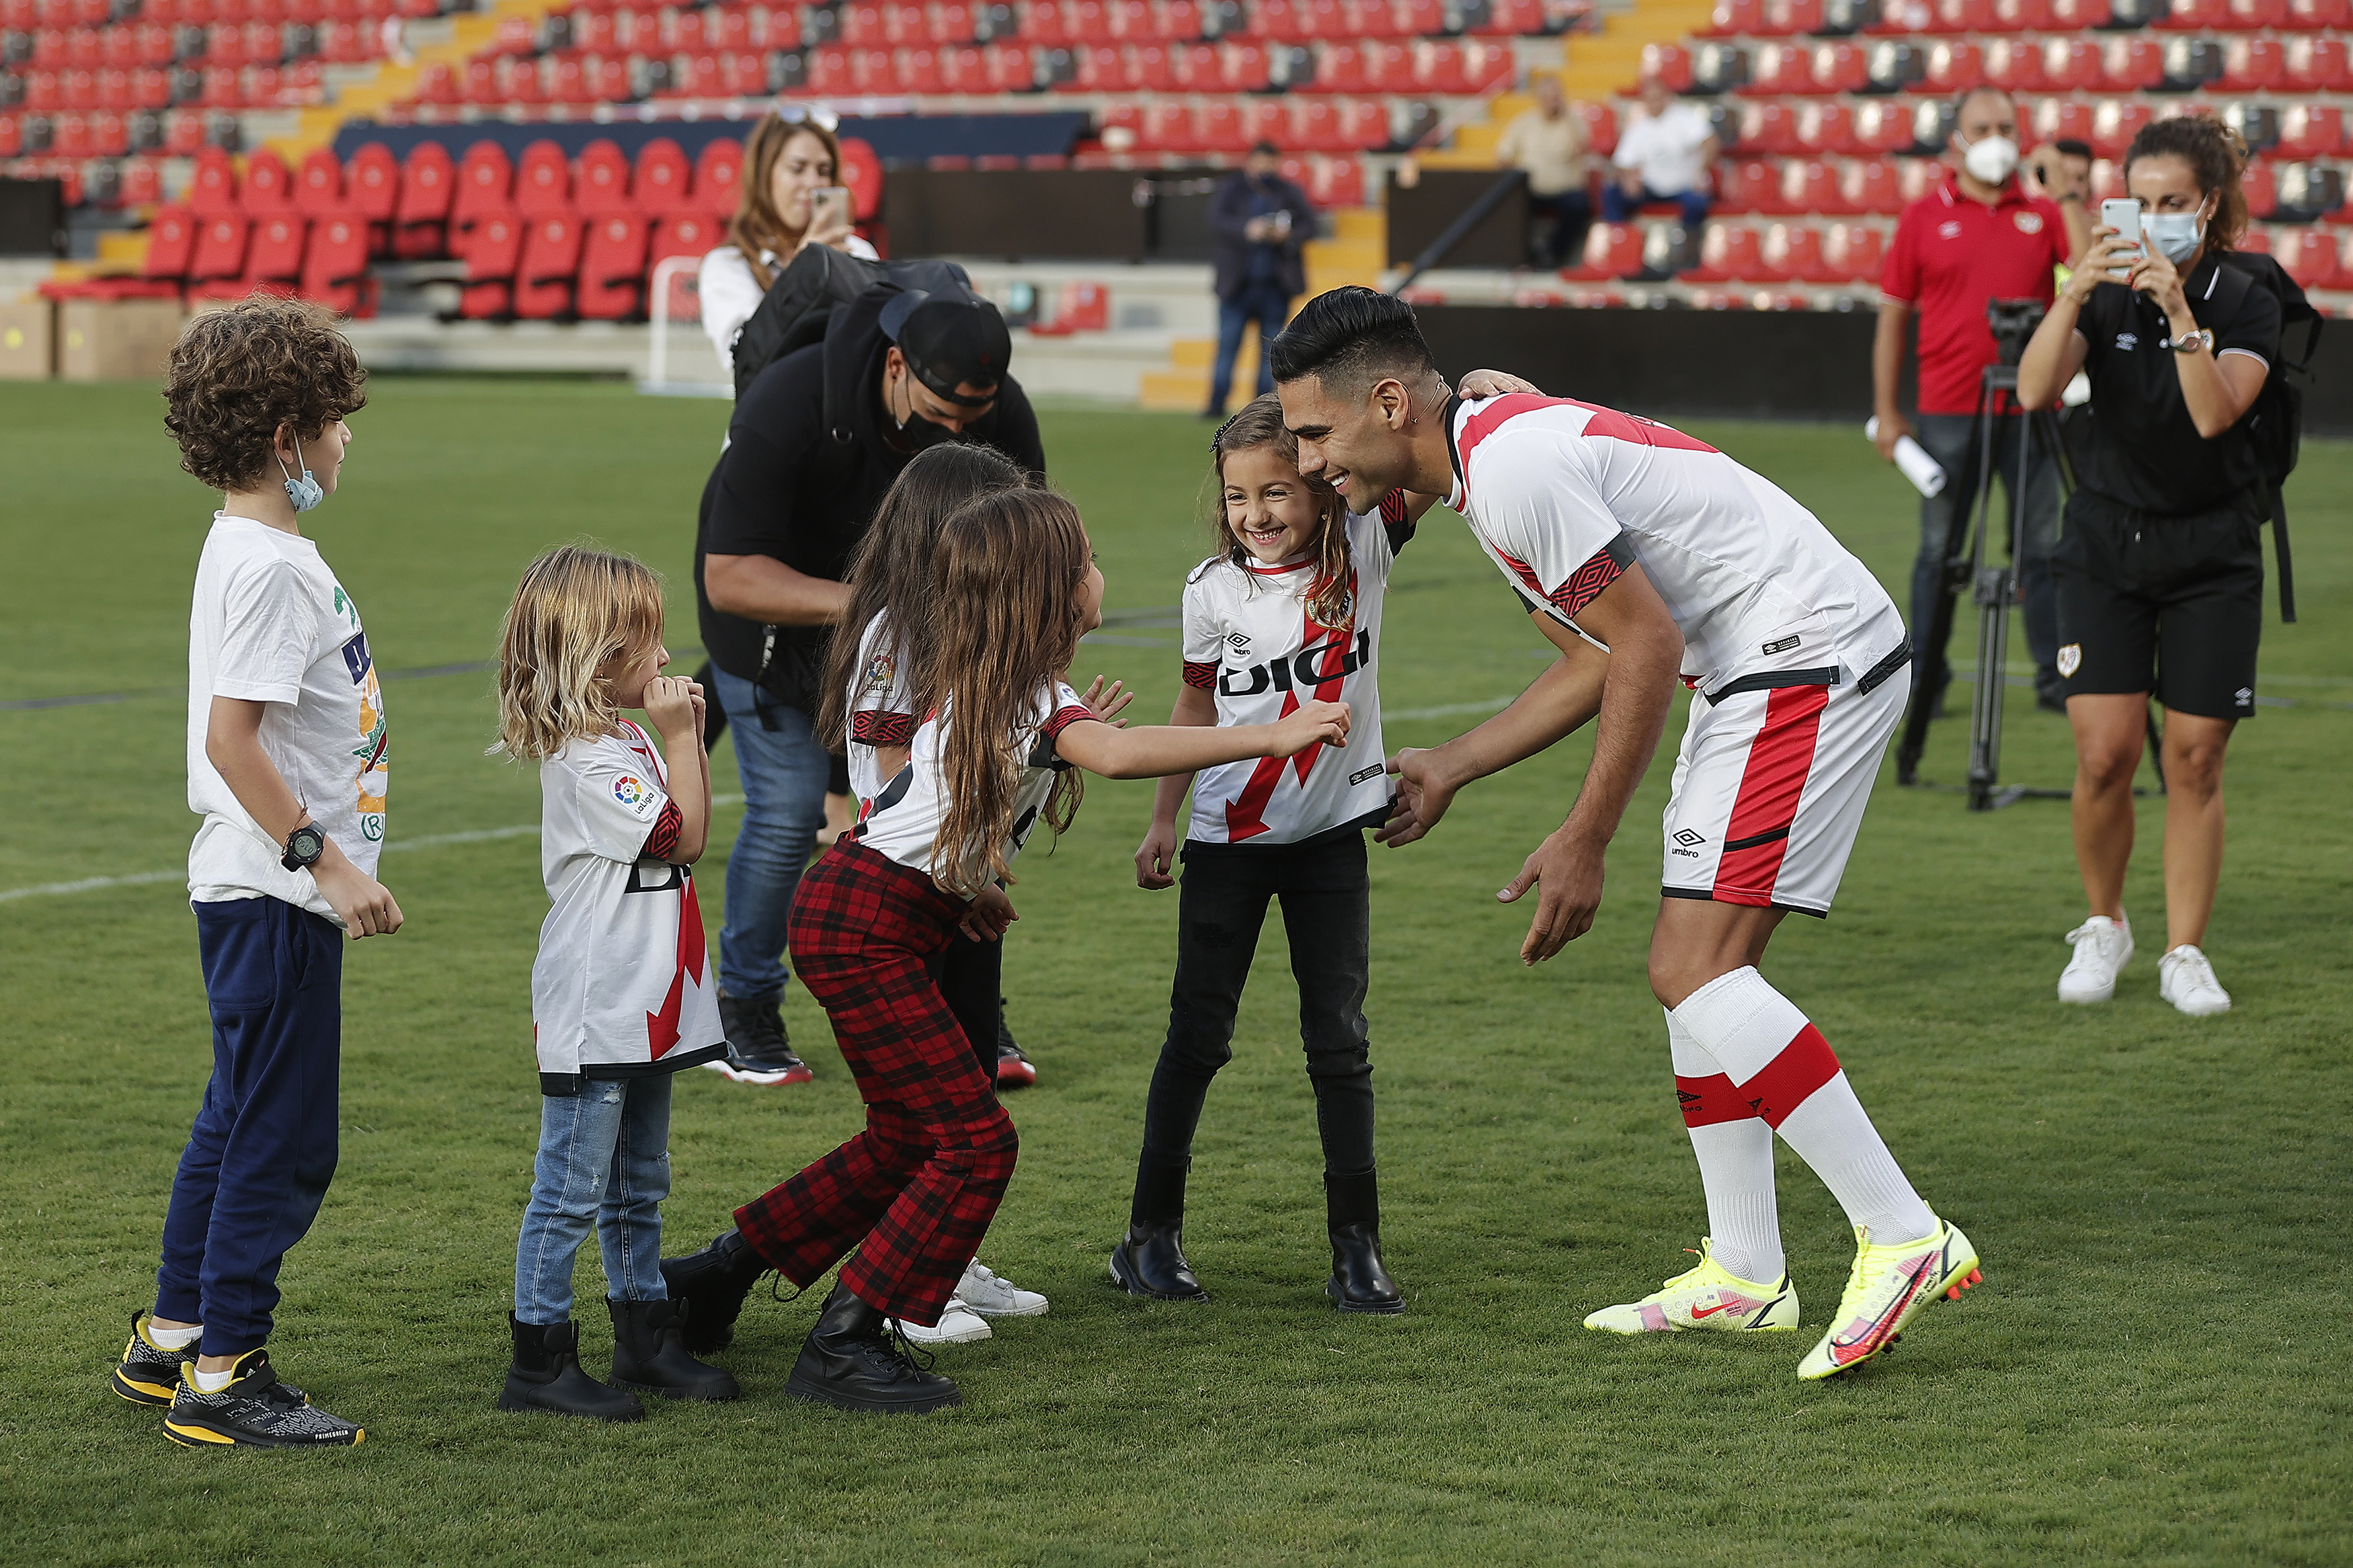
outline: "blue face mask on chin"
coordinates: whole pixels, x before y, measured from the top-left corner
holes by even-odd
[[[282,474],[286,475],[284,488],[294,510],[299,514],[315,509],[323,500],[324,491],[302,458],[300,441],[298,436],[295,439],[296,462],[303,464],[301,477],[297,479],[287,469],[283,458],[280,459]]]

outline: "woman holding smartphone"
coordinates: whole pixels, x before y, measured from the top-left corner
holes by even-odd
[[[2263,582],[2261,470],[2245,420],[2275,360],[2282,320],[2278,299],[2232,251],[2246,227],[2242,144],[2217,121],[2200,116],[2156,121],[2136,135],[2124,162],[2130,207],[2105,202],[2092,247],[2042,321],[2020,363],[2019,396],[2027,408],[2052,406],[2079,369],[2090,377],[2089,435],[2052,564],[2057,596],[2058,658],[2079,760],[2073,797],[2073,832],[2090,916],[2067,937],[2074,951],[2057,985],[2062,1002],[2105,1003],[2135,948],[2120,897],[2136,832],[2131,784],[2140,760],[2149,694],[2164,705],[2166,947],[2159,966],[2159,997],[2193,1016],[2221,1014],[2232,1005],[2202,948],[2220,877],[2224,838],[2222,759],[2235,722],[2253,716]]]
[[[704,256],[699,274],[702,321],[706,332],[732,376],[733,342],[776,277],[805,245],[825,244],[866,259],[879,259],[874,248],[852,231],[850,205],[839,183],[841,163],[836,116],[825,110],[795,106],[771,111],[752,133],[745,145],[741,195],[729,232],[729,242]]]

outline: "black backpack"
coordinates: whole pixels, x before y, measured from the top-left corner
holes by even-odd
[[[2220,259],[2249,286],[2266,289],[2277,298],[2281,310],[2280,362],[2269,375],[2244,419],[2268,493],[2268,509],[2274,530],[2283,620],[2295,622],[2292,566],[2283,489],[2299,458],[2304,394],[2296,379],[2312,380],[2311,366],[2323,321],[2302,289],[2272,256],[2257,253],[2224,253]],[[2299,324],[2305,328],[2301,356],[2290,349],[2291,331]]]
[[[823,340],[836,312],[879,285],[892,291],[912,289],[935,292],[950,289],[969,289],[969,276],[960,265],[934,260],[899,262],[867,261],[821,244],[804,247],[770,285],[754,314],[745,322],[733,345],[734,385],[739,398],[768,364],[801,348]],[[828,428],[837,422],[828,407]]]

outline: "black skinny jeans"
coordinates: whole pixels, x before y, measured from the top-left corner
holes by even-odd
[[[1135,1219],[1174,1222],[1182,1216],[1183,1177],[1210,1079],[1230,1058],[1236,1015],[1270,899],[1279,899],[1300,996],[1301,1028],[1327,1173],[1353,1176],[1373,1170],[1374,1102],[1363,1005],[1368,982],[1369,887],[1363,830],[1352,826],[1295,844],[1261,847],[1187,846],[1180,891],[1179,942],[1169,1026],[1147,1101]]]
[[[958,931],[928,965],[944,1000],[965,1031],[986,1082],[995,1085],[1001,1000],[1002,941],[974,941]]]

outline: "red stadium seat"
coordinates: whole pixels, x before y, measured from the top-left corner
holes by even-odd
[[[1697,36],[1708,37],[1725,37],[1745,36],[1765,36],[1767,24],[1764,0],[1717,0],[1708,26],[1701,30]]]
[[[1198,105],[1193,120],[1194,145],[1199,150],[1211,152],[1240,153],[1247,151],[1251,140],[1245,132],[1240,109],[1230,101],[1213,101]]]
[[[548,212],[571,210],[571,166],[561,147],[553,141],[540,140],[526,145],[513,183],[512,205],[522,216],[531,217]]]
[[[840,139],[841,164],[837,175],[842,184],[851,192],[853,217],[861,223],[877,217],[881,211],[884,180],[882,163],[871,143],[860,137],[849,136]]]
[[[379,142],[362,143],[344,170],[344,193],[346,200],[372,223],[388,224],[394,219],[398,205],[401,179],[400,167],[386,146]]]
[[[1780,205],[1780,170],[1762,160],[1741,160],[1734,164],[1728,185],[1716,205],[1720,210],[1729,213],[1773,213],[1784,210]]]
[[[2344,39],[2333,38],[2297,38],[2289,43],[2285,54],[2284,87],[2298,91],[2337,92],[2353,88],[2353,72],[2348,72],[2347,47]]]
[[[2154,38],[2127,37],[2110,39],[2105,49],[2105,85],[2111,91],[2146,90],[2158,86],[2164,77],[2163,44]]]
[[[2091,139],[2096,156],[2107,159],[2120,159],[2133,138],[2153,117],[2153,110],[2147,104],[2123,100],[2107,100],[2101,102],[2094,113]]]
[[[1923,31],[1938,34],[1989,33],[1999,30],[1992,0],[1935,0],[1932,9],[1932,18]]]
[[[1781,171],[1779,211],[1795,214],[1844,212],[1836,175],[1829,164],[1819,160],[1799,159],[1785,163]]]
[[[1220,44],[1219,48],[1222,84],[1227,90],[1240,92],[1258,92],[1269,86],[1269,62],[1265,46],[1255,42],[1243,41]]]
[[[256,217],[248,246],[245,274],[235,292],[237,297],[258,290],[291,295],[301,279],[309,225],[301,216],[289,211]]]
[[[1160,92],[1174,90],[1176,84],[1168,46],[1163,43],[1145,41],[1125,45],[1126,79],[1134,90]]]
[[[2054,28],[2050,0],[1995,0],[1991,31],[2007,34],[2044,32]]]
[[[1893,162],[1883,159],[1864,159],[1849,163],[1840,172],[1840,210],[1848,213],[1894,216],[1900,212],[1905,204],[1902,194],[1900,172]]]
[[[329,212],[314,220],[301,280],[301,294],[348,317],[373,314],[374,290],[367,270],[369,246],[366,220],[355,212]]]
[[[2287,14],[2285,0],[2227,0],[2226,7],[2227,18],[2221,26],[2229,31],[2248,32],[2279,27],[2284,25]]]
[[[1166,41],[1174,42],[1188,41],[1200,37],[1201,32],[1197,0],[1162,0],[1158,12],[1158,36]]]
[[[643,216],[630,212],[609,210],[587,220],[588,227],[579,266],[575,313],[587,320],[627,320],[640,315],[649,244],[649,222]]]
[[[2261,218],[2268,215],[2276,205],[2275,179],[2272,164],[2258,159],[2247,167],[2242,178],[2242,194],[2250,216]]]
[[[1130,42],[1158,39],[1157,22],[1148,0],[1112,0],[1106,8],[1106,22],[1110,36]]]
[[[201,220],[186,206],[174,205],[158,208],[147,226],[148,247],[139,272],[143,280],[177,285],[190,270]]]
[[[1843,103],[1810,104],[1799,113],[1797,138],[1799,147],[1805,152],[1820,154],[1844,154],[1854,150],[1853,111]]]
[[[1447,32],[1448,23],[1443,0],[1393,0],[1390,10],[1396,32],[1411,37],[1434,37]]]
[[[546,320],[572,314],[575,279],[580,267],[584,238],[584,225],[577,215],[567,211],[547,211],[525,219],[526,234],[515,278],[513,310],[518,319]]]
[[[2042,45],[2042,81],[2052,91],[2098,91],[2104,79],[2103,49],[2097,41],[2084,38],[2052,37]]]
[[[348,205],[343,195],[343,170],[331,149],[319,146],[306,154],[294,183],[294,207],[313,218],[331,211],[345,210]]]
[[[2283,110],[2281,116],[2281,140],[2274,153],[2282,159],[2334,158],[2346,144],[2343,110],[2336,106],[2299,105]]]
[[[1684,281],[1694,283],[1725,283],[1762,276],[1760,253],[1761,237],[1757,228],[1745,225],[1717,223],[1709,225],[1701,245],[1699,265],[1679,275]]]
[[[1925,85],[1932,91],[1947,94],[1956,94],[1979,85],[1987,79],[1983,51],[1978,44],[1966,42],[1940,41],[1929,50]]]
[[[252,220],[241,211],[223,210],[202,216],[186,277],[193,289],[216,288],[242,278]],[[225,297],[234,298],[242,293],[241,289]]]
[[[588,143],[581,153],[576,184],[577,205],[583,212],[593,215],[635,210],[628,198],[629,169],[627,158],[616,143],[606,138]]]
[[[484,139],[469,145],[459,163],[450,216],[450,239],[453,254],[467,255],[465,247],[472,229],[486,214],[509,212],[512,193],[512,164],[501,145]]]
[[[1763,46],[1754,53],[1749,81],[1739,90],[1749,96],[1783,96],[1812,92],[1813,67],[1810,52],[1802,45],[1776,43]]]
[[[2285,13],[2279,26],[2300,32],[2345,27],[2353,17],[2353,5],[2347,0],[2286,0]]]
[[[1604,281],[1640,276],[1643,268],[1642,253],[1646,236],[1640,225],[1605,223],[1594,223],[1588,230],[1580,265],[1563,270],[1564,279],[1580,281]]]
[[[654,225],[648,259],[649,272],[663,260],[682,257],[698,258],[724,241],[725,226],[706,215],[692,213],[677,213],[658,219]],[[692,312],[672,310],[673,317]]]
[[[2280,39],[2263,38],[2234,38],[2226,45],[2224,74],[2219,85],[2225,90],[2248,92],[2274,89],[2282,84],[2286,72],[2285,51]]]
[[[1366,43],[1364,49],[1365,85],[1370,91],[1406,92],[1413,90],[1415,55],[1412,44],[1397,40]]]
[[[1793,224],[1776,224],[1767,231],[1760,255],[1764,281],[1826,281],[1820,233],[1810,226]]]
[[[1074,70],[1070,79],[1055,82],[1057,91],[1117,92],[1128,88],[1126,52],[1113,44],[1089,44],[1072,49]],[[900,51],[896,84],[901,91],[937,90],[936,85],[928,89],[920,86],[906,57],[911,51]]]
[[[1908,149],[1914,142],[1913,111],[1902,104],[1886,102],[1866,102],[1855,110],[1855,140],[1858,149],[1867,153],[1893,153]]]
[[[1736,148],[1744,154],[1783,155],[1798,152],[1799,118],[1788,105],[1778,103],[1751,103],[1742,108]]]
[[[1350,155],[1323,159],[1320,163],[1319,181],[1310,191],[1312,202],[1325,209],[1365,205],[1364,166],[1361,158]]]
[[[860,3],[841,6],[839,11],[840,41],[854,47],[880,45],[885,42],[886,26],[881,5],[871,3]]]
[[[1282,144],[1310,152],[1338,152],[1349,149],[1335,103],[1331,100],[1302,94],[1293,100],[1286,135],[1280,139]]]
[[[1824,239],[1822,272],[1832,282],[1873,282],[1879,278],[1883,258],[1884,238],[1881,231],[1868,225],[1844,224],[1832,226]]]
[[[2061,140],[2091,141],[2094,133],[2094,106],[2079,99],[2045,99],[2033,106],[2029,118],[2031,142],[2047,142]]]
[[[1138,149],[1149,151],[1178,151],[1189,148],[1192,142],[1191,115],[1187,106],[1180,102],[1158,100],[1144,107],[1138,135]]]
[[[1262,141],[1281,144],[1288,131],[1288,116],[1284,103],[1280,98],[1247,101],[1241,108],[1240,116],[1242,133],[1251,146]]]
[[[186,204],[200,216],[240,209],[234,165],[228,153],[216,147],[206,149],[197,159],[185,195]]]
[[[1986,45],[1984,52],[1985,80],[2011,93],[2040,91],[2045,88],[2042,47],[2036,42],[2003,38]]]
[[[467,258],[467,279],[460,293],[460,315],[469,319],[506,318],[512,314],[514,280],[523,242],[524,224],[515,214],[501,210],[485,213],[479,221]]]
[[[1810,92],[1820,94],[1853,93],[1862,91],[1868,83],[1868,58],[1862,47],[1850,43],[1840,42],[1819,45],[1813,54]]]
[[[732,217],[740,203],[744,156],[742,143],[733,138],[718,137],[706,143],[696,158],[692,195],[697,207],[724,218]]]
[[[420,142],[410,153],[403,168],[394,221],[393,253],[406,260],[447,256],[448,226],[456,189],[456,171],[446,147],[437,142]]]
[[[2293,279],[2305,289],[2333,289],[2353,288],[2353,267],[2348,267],[2341,238],[2332,231],[2317,228],[2289,228],[2280,231],[2274,244],[2274,256]]]
[[[1318,92],[1360,92],[1366,89],[1366,47],[1353,42],[1334,41],[1323,44],[1318,49],[1314,80],[1308,90]]]
[[[1586,101],[1572,101],[1571,111],[1577,114],[1586,126],[1588,151],[1597,155],[1608,155],[1615,149],[1618,132],[1615,111],[1609,104]]]
[[[1025,43],[991,43],[981,50],[987,91],[1000,94],[1029,90],[1036,84],[1036,68],[1030,47]]]
[[[638,208],[657,217],[693,209],[690,191],[691,167],[678,142],[667,137],[658,137],[649,141],[638,154],[633,191]]]
[[[1655,79],[1663,82],[1672,92],[1681,93],[1690,89],[1693,81],[1691,58],[1688,51],[1679,45],[1652,43],[1644,45],[1641,52],[1641,75],[1645,79]]]
[[[161,172],[156,160],[142,155],[125,159],[121,167],[117,201],[122,207],[133,209],[151,206],[161,201]]]

